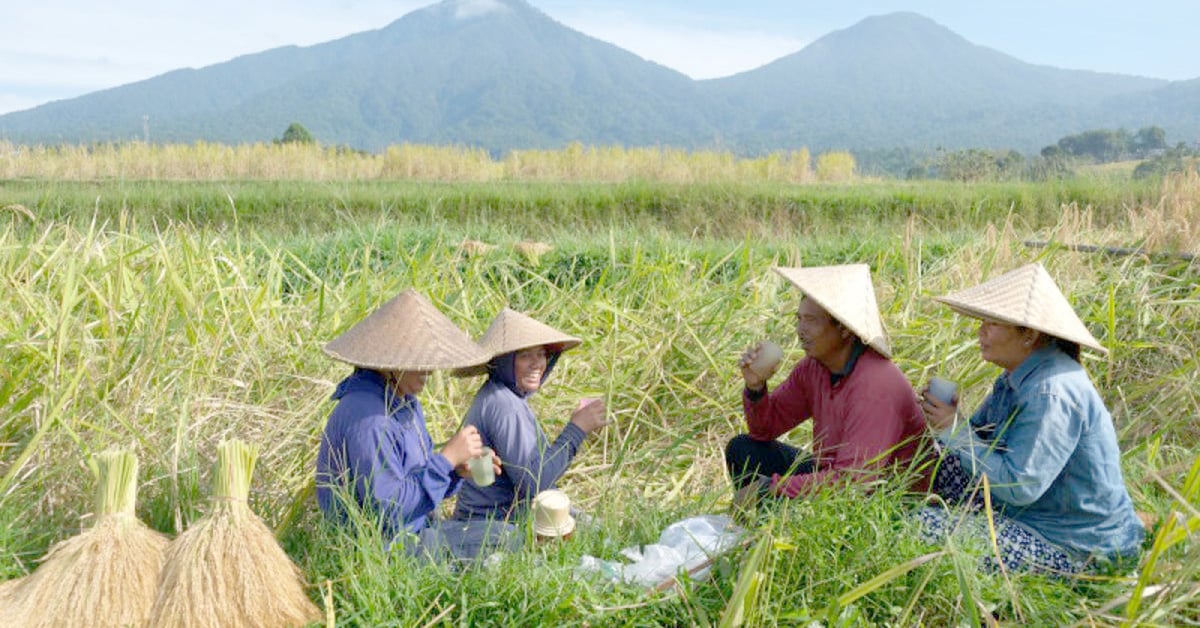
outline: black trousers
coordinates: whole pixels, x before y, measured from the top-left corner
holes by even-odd
[[[775,441],[766,442],[755,440],[747,434],[740,434],[729,441],[725,450],[725,462],[735,489],[740,489],[761,475],[770,476],[777,473],[781,475],[796,475],[815,472],[815,462],[810,454],[798,448]]]

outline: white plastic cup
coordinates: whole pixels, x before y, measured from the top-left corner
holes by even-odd
[[[492,461],[493,459],[493,449],[484,446],[482,455],[470,459],[468,465],[472,480],[475,484],[481,487],[485,487],[494,483],[495,479],[495,473]]]
[[[758,353],[756,357],[750,364],[748,368],[760,377],[765,379],[770,377],[777,367],[783,356],[783,352],[780,346],[769,340],[763,340],[759,345]]]
[[[957,390],[957,384],[950,380],[936,376],[931,378],[928,385],[929,393],[946,404],[953,405],[953,400]]]

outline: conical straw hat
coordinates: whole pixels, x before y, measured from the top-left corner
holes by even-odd
[[[413,289],[408,289],[389,301],[338,337],[326,344],[323,350],[333,358],[360,367],[378,370],[426,370],[456,368],[484,363],[491,357],[424,297]]]
[[[975,318],[993,320],[1034,329],[1053,336],[1091,348],[1105,355],[1108,351],[1096,340],[1076,314],[1069,302],[1040,263],[1033,263],[994,278],[981,284],[936,299],[963,315]]]
[[[798,268],[777,266],[773,270],[793,284],[807,296],[815,301],[835,319],[883,356],[891,358],[890,346],[882,322],[877,303],[868,265],[864,264]]]
[[[581,339],[563,333],[528,316],[506,307],[496,317],[478,343],[488,355],[487,361],[494,357],[528,348],[546,345],[557,346],[562,352],[581,344]],[[458,369],[455,374],[462,376],[477,375],[486,371],[486,365]]]

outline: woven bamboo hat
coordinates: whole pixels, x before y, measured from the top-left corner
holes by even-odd
[[[1107,350],[1091,334],[1041,263],[1033,263],[1001,275],[981,284],[936,299],[961,314],[974,318],[992,320],[1033,329],[1107,354]]]
[[[488,356],[484,363],[497,356],[533,347],[548,345],[561,352],[573,348],[581,343],[580,339],[561,332],[526,315],[506,307],[496,317],[478,343]],[[486,363],[459,369],[454,374],[461,376],[477,375],[486,372]]]
[[[891,357],[890,345],[883,326],[877,303],[868,265],[864,264],[798,268],[790,267],[775,267],[773,270],[793,284],[807,296],[815,301],[835,319],[850,330],[864,342],[885,357]]]
[[[485,363],[491,357],[421,294],[411,288],[384,304],[377,310],[325,345],[324,351],[335,359],[360,367],[378,370],[428,370],[457,368]]]

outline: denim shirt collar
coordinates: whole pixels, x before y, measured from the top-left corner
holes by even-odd
[[[1000,378],[1011,391],[1017,391],[1023,382],[1043,364],[1054,359],[1055,354],[1061,351],[1055,346],[1051,344],[1036,349],[1020,364],[1010,372],[1006,373]]]

